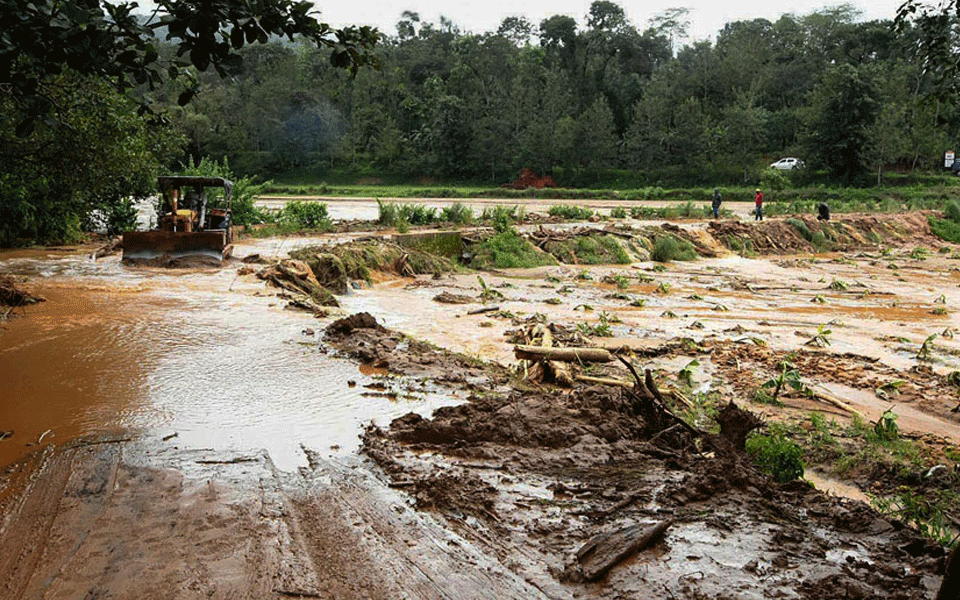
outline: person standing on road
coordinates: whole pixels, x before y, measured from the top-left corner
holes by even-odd
[[[718,220],[719,216],[719,208],[721,204],[722,200],[721,195],[719,192],[718,188],[715,188],[712,199],[712,206],[713,218]]]
[[[755,220],[763,220],[762,214],[763,194],[758,187],[755,191],[756,192],[755,199]]]

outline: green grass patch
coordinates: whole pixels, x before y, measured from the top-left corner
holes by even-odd
[[[554,205],[549,208],[548,213],[550,216],[559,217],[565,220],[587,220],[594,216],[595,212],[591,209],[584,207],[573,205]]]
[[[343,282],[347,280],[359,280],[372,281],[371,271],[379,271],[402,275],[443,273],[456,270],[456,264],[448,259],[429,252],[383,240],[360,241],[333,246],[311,246],[289,252],[291,257],[306,262],[311,268],[321,284],[332,289],[343,289]]]
[[[592,233],[588,235],[579,235],[567,240],[547,242],[543,249],[561,262],[568,264],[628,264],[632,262],[630,254],[615,236],[596,233]]]
[[[489,237],[471,247],[473,255],[470,264],[473,268],[481,269],[526,268],[556,264],[554,257],[537,249],[527,240],[511,228]]]
[[[748,438],[746,446],[747,451],[753,458],[755,463],[759,469],[770,474],[774,480],[780,483],[786,483],[802,477],[804,472],[803,449],[789,438],[781,431],[776,430],[769,435],[755,434]]]
[[[784,221],[788,224],[794,227],[801,236],[808,241],[812,241],[813,235],[808,226],[802,220],[795,218],[788,218]]]
[[[677,260],[684,261],[696,260],[698,257],[696,250],[690,242],[677,237],[673,235],[668,234],[657,238],[654,242],[654,245],[650,255],[651,260],[658,262],[668,262]]]

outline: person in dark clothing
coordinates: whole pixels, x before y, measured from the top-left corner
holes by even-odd
[[[716,187],[713,194],[712,203],[712,210],[714,219],[719,218],[719,209],[722,202],[721,195]]]
[[[763,194],[759,188],[757,188],[755,198],[755,220],[763,220],[762,211],[763,198]]]
[[[820,202],[817,207],[818,213],[817,219],[820,221],[830,221],[830,210],[828,205],[824,202]]]

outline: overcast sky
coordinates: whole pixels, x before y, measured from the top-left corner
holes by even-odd
[[[389,36],[396,33],[395,25],[403,11],[408,10],[419,13],[422,21],[439,23],[439,16],[443,15],[464,31],[476,33],[495,31],[506,16],[525,16],[536,26],[544,18],[557,14],[573,16],[581,27],[585,26],[587,12],[592,0],[533,0],[523,3],[494,3],[439,0],[351,0],[341,1],[314,2],[321,12],[321,20],[337,26],[352,24],[376,26]],[[650,18],[670,7],[686,7],[690,9],[690,40],[713,38],[726,22],[756,18],[766,18],[774,22],[782,13],[806,14],[825,7],[834,6],[844,3],[813,0],[743,0],[739,1],[707,0],[629,0],[617,3],[625,9],[628,19],[642,30]],[[862,10],[862,20],[893,19],[901,0],[859,0],[849,3]]]

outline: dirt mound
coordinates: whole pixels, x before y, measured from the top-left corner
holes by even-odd
[[[301,260],[288,260],[279,261],[258,271],[256,276],[294,295],[293,300],[316,312],[324,312],[321,307],[338,307],[340,302],[324,287],[320,284],[309,265]]]
[[[790,217],[786,219],[771,219],[760,222],[713,221],[708,224],[708,232],[725,247],[738,252],[750,251],[762,254],[788,254],[801,252],[842,251],[882,245],[905,245],[933,239],[926,212],[916,212],[885,215],[844,215],[829,221],[818,221],[812,217],[804,216]]]
[[[552,188],[557,188],[558,186],[552,177],[548,175],[541,177],[536,174],[531,168],[522,169],[518,178],[512,182],[504,184],[500,187],[507,189],[515,189],[520,190],[530,188],[542,189],[547,187]]]
[[[341,337],[351,334],[358,329],[371,329],[378,330],[382,329],[373,316],[366,312],[361,312],[335,321],[328,326],[326,330],[327,336],[334,337]]]
[[[373,239],[346,243],[334,246],[310,246],[289,253],[292,258],[303,261],[310,266],[320,284],[334,290],[345,289],[347,280],[359,280],[372,282],[372,271],[383,272],[408,277],[412,277],[418,274],[435,274],[453,271],[456,267],[449,259],[418,249],[405,247],[393,242],[381,239]]]
[[[388,370],[394,374],[427,377],[438,382],[455,383],[467,390],[474,386],[488,385],[505,379],[506,373],[497,368],[487,368],[476,360],[442,350],[383,327],[368,313],[358,313],[331,323],[326,329],[325,340],[337,350],[368,365]]]
[[[469,304],[477,302],[477,299],[473,297],[444,291],[433,298],[435,302],[446,304]]]
[[[33,295],[23,287],[23,283],[9,276],[0,276],[0,305],[12,307],[16,307],[46,301],[42,297]]]

